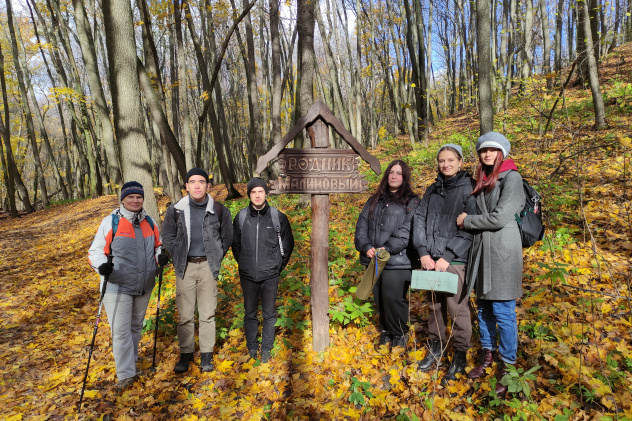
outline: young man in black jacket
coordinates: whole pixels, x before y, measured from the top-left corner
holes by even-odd
[[[256,358],[258,353],[258,321],[257,314],[259,303],[261,301],[263,319],[261,360],[264,364],[269,361],[274,341],[276,318],[276,301],[279,277],[288,262],[294,246],[294,240],[288,218],[275,208],[270,207],[266,199],[268,191],[267,183],[262,178],[252,178],[247,185],[247,193],[250,199],[250,204],[238,213],[233,222],[233,253],[238,264],[241,284],[244,298],[244,325],[248,350],[251,358]]]

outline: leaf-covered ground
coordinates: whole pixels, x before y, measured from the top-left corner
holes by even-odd
[[[631,303],[632,249],[630,116],[632,112],[632,47],[629,43],[603,62],[601,74],[610,128],[593,132],[590,90],[572,89],[556,110],[548,135],[540,135],[557,92],[545,93],[537,80],[524,95],[513,99],[509,112],[497,114],[497,125],[512,141],[512,154],[522,172],[545,198],[546,240],[525,251],[525,294],[519,305],[519,356],[511,386],[515,392],[500,400],[491,394],[494,373],[476,382],[464,378],[445,388],[438,383],[443,372],[418,373],[414,364],[425,355],[427,304],[420,291],[410,293],[412,326],[415,334],[408,351],[374,350],[377,341],[376,320],[372,305],[353,300],[351,293],[362,272],[352,243],[355,220],[368,195],[332,195],[330,231],[330,347],[325,353],[312,352],[309,296],[310,210],[297,208],[297,196],[272,197],[271,202],[289,215],[298,245],[279,289],[277,338],[273,360],[268,365],[248,360],[242,326],[243,306],[236,265],[230,251],[225,260],[219,286],[218,333],[214,373],[201,373],[197,364],[185,375],[175,375],[172,370],[179,354],[175,336],[174,273],[171,267],[166,271],[162,294],[156,372],[151,371],[156,297],[150,303],[141,348],[142,379],[121,394],[113,387],[116,381],[107,318],[100,325],[80,419],[305,419],[490,420],[495,419],[632,420],[632,307]],[[98,302],[98,278],[88,265],[87,250],[100,220],[118,205],[115,196],[61,205],[17,219],[0,220],[0,359],[0,419],[75,419]],[[406,137],[384,141],[374,153],[385,163],[398,156],[413,164],[416,191],[421,194],[435,176],[434,156],[437,146],[450,140],[468,148],[476,140],[477,115],[463,112],[436,126],[428,148],[411,149]],[[476,323],[473,344],[467,359],[472,368],[478,351]],[[233,214],[246,203],[244,199],[227,203]],[[217,186],[212,195],[221,200],[227,193]],[[378,179],[364,168],[373,188]],[[163,211],[168,198],[160,197]]]

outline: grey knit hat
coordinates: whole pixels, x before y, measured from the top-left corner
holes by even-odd
[[[253,177],[247,184],[247,195],[250,196],[251,191],[256,187],[263,187],[266,194],[267,196],[268,192],[268,187],[266,181],[261,178],[257,177]]]
[[[456,150],[458,154],[458,156],[461,160],[463,158],[463,154],[462,147],[459,145],[457,145],[452,143],[449,143],[442,145],[437,154],[437,157],[441,151],[445,148],[447,147],[452,148]]]
[[[491,131],[479,137],[476,143],[476,147],[477,153],[480,149],[487,148],[496,148],[502,151],[504,159],[505,157],[506,159],[509,154],[511,146],[509,140],[505,136],[500,133]]]

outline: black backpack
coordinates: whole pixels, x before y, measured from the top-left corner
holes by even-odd
[[[515,218],[517,222],[521,237],[522,247],[527,248],[532,246],[538,241],[542,239],[544,234],[544,226],[542,220],[541,195],[523,178],[523,188],[525,195],[525,203],[523,208],[519,214],[515,214]]]
[[[286,256],[285,255],[284,250],[282,242],[280,225],[279,218],[279,212],[277,208],[271,206],[269,207],[271,214],[271,216],[273,223],[277,236],[280,252],[282,257]],[[247,207],[240,210],[238,214],[238,224],[241,231],[248,211],[248,207]]]

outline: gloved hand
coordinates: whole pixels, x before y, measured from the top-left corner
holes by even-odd
[[[99,274],[103,276],[107,276],[111,274],[113,272],[114,264],[110,262],[106,262],[99,266],[98,269]]]
[[[167,254],[163,250],[158,256],[158,263],[160,266],[164,266],[168,265],[169,261],[169,258]]]

